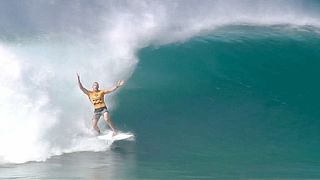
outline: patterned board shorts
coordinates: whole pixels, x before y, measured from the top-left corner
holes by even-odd
[[[108,112],[107,108],[106,107],[102,107],[102,108],[95,109],[94,111],[94,115],[93,119],[95,120],[99,120],[102,115],[106,112]]]

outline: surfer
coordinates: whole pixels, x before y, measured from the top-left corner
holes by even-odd
[[[91,103],[93,104],[94,108],[93,124],[93,128],[100,134],[100,130],[98,126],[98,122],[101,116],[103,116],[105,121],[113,131],[113,136],[115,136],[117,132],[116,128],[111,119],[110,114],[107,108],[106,104],[104,100],[104,95],[108,94],[115,91],[116,90],[125,83],[124,82],[123,80],[118,81],[116,86],[113,87],[107,90],[99,90],[99,84],[98,82],[94,82],[92,86],[92,91],[88,90],[87,89],[83,87],[82,83],[81,83],[79,74],[77,73],[78,82],[79,86],[83,93],[87,95],[88,96]]]

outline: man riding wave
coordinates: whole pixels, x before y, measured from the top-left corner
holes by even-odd
[[[92,91],[89,90],[83,87],[82,83],[81,83],[79,74],[77,74],[78,82],[79,86],[83,93],[87,95],[88,96],[91,103],[93,104],[94,108],[93,124],[93,128],[100,134],[100,130],[98,126],[98,122],[101,116],[103,116],[105,121],[113,131],[113,136],[115,136],[117,132],[116,128],[111,119],[110,114],[107,108],[104,97],[105,95],[115,91],[116,90],[124,84],[123,80],[118,81],[116,86],[113,87],[107,90],[99,90],[99,84],[98,82],[94,82],[92,86]]]

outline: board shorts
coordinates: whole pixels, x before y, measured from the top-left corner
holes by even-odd
[[[95,120],[99,120],[102,115],[106,112],[109,112],[107,108],[108,107],[101,107],[103,108],[99,108],[94,110],[94,114],[93,119]]]

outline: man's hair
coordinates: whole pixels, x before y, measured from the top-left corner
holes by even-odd
[[[98,89],[99,87],[99,83],[98,82],[94,82],[93,85],[93,86],[97,86]]]

